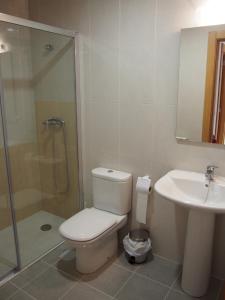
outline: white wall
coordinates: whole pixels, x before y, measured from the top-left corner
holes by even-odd
[[[31,17],[35,20],[80,31],[82,35],[81,56],[82,101],[85,109],[84,116],[84,160],[85,201],[91,203],[91,185],[90,170],[99,165],[128,171],[133,173],[135,182],[137,175],[151,174],[154,181],[171,169],[178,168],[196,171],[204,171],[207,164],[212,162],[220,166],[218,173],[225,176],[225,149],[221,147],[210,146],[178,144],[175,139],[176,109],[178,84],[179,40],[181,28],[200,25],[196,20],[196,10],[191,1],[185,0],[76,0],[67,1],[59,0],[52,1],[30,0]],[[171,259],[178,260],[182,259],[187,216],[186,209],[176,207],[158,195],[154,194],[151,199],[151,204],[149,208],[149,224],[155,252]],[[225,218],[218,217],[216,236],[216,246],[214,258],[215,274],[225,278]]]

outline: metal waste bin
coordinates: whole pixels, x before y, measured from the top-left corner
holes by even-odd
[[[146,261],[149,253],[150,253],[152,247],[151,246],[151,241],[149,237],[149,233],[147,230],[141,229],[135,229],[137,230],[133,230],[124,238],[123,242],[126,255],[127,258],[129,263],[133,264],[137,263],[138,264],[142,263]]]

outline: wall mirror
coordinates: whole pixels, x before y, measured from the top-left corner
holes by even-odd
[[[180,57],[179,74],[179,84],[177,118],[176,138],[182,140],[210,143],[221,144],[225,145],[225,25],[182,29],[181,34]]]

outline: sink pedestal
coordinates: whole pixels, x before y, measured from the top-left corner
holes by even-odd
[[[200,297],[204,295],[207,291],[208,286],[210,278],[211,271],[211,267],[212,253],[214,232],[215,218],[215,214],[211,212],[204,211],[191,209],[189,213],[185,247],[183,267],[182,278],[182,287],[185,292],[194,297]]]

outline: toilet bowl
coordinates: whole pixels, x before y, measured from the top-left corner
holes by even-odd
[[[118,242],[117,231],[127,223],[127,214],[130,210],[131,206],[132,177],[131,174],[119,171],[102,168],[98,168],[93,170],[92,169],[93,189],[93,201],[94,207],[84,209],[61,224],[59,231],[62,236],[72,247],[76,248],[76,268],[81,273],[91,273],[95,271],[105,264],[110,258],[117,254]]]

